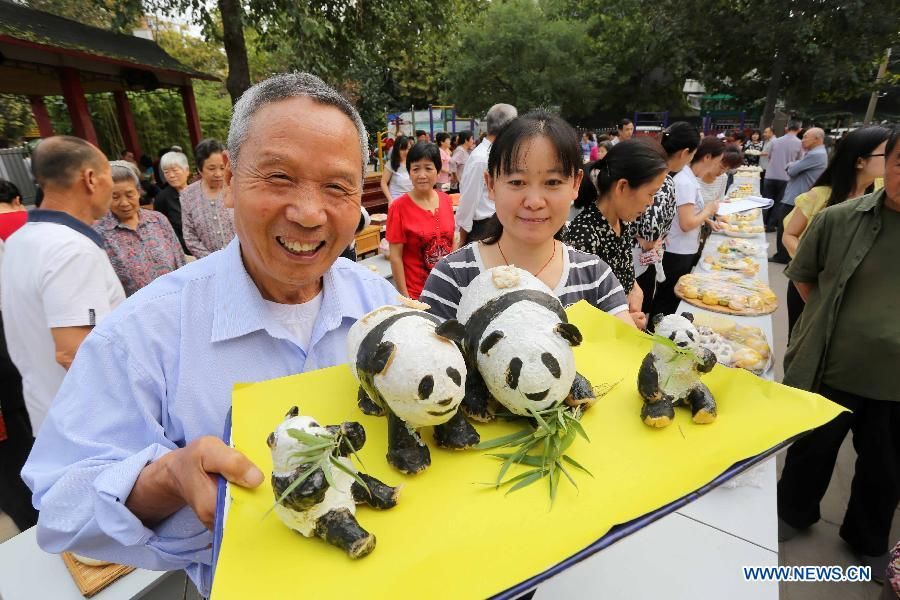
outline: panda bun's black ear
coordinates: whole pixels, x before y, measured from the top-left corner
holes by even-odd
[[[505,337],[504,333],[499,330],[494,330],[482,340],[479,349],[482,354],[488,354],[489,352],[496,344],[498,342]]]
[[[285,417],[286,420],[291,418],[296,417],[299,415],[299,410],[298,406],[294,405],[296,406],[292,406],[286,414]]]
[[[462,343],[465,337],[465,327],[455,319],[448,319],[435,328],[435,333],[439,336],[454,342],[458,344]]]
[[[683,317],[689,321],[693,323],[694,321],[694,316],[692,313],[688,312],[682,312],[681,315]]]
[[[368,358],[365,370],[373,374],[379,374],[385,371],[389,364],[395,352],[396,348],[392,342],[388,341],[383,341],[377,345],[375,350]]]
[[[655,330],[656,327],[662,320],[666,315],[665,315],[661,313],[657,313],[653,318],[652,321],[652,325]]]
[[[560,323],[555,326],[555,331],[572,346],[578,346],[583,341],[583,337],[579,329],[573,323]]]

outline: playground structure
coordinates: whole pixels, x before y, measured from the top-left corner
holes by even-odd
[[[416,130],[422,130],[428,132],[430,140],[434,140],[435,134],[442,132],[455,133],[465,130],[470,130],[477,136],[483,127],[483,122],[472,117],[462,117],[457,114],[455,105],[435,105],[429,104],[426,110],[417,110],[413,104],[407,112],[386,112],[385,116],[386,130],[378,132],[377,136],[378,156],[379,165],[383,165],[384,155],[384,140],[389,137],[394,138],[400,135],[415,137]]]

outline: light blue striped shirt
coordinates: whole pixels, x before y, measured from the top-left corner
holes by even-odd
[[[56,397],[23,472],[40,513],[37,535],[40,546],[51,553],[70,550],[92,557],[154,570],[186,569],[204,595],[209,595],[212,536],[188,506],[151,529],[144,526],[124,505],[142,468],[166,453],[204,435],[222,436],[234,383],[261,381],[347,362],[346,335],[353,322],[376,307],[397,302],[397,292],[384,278],[342,258],[324,275],[322,303],[307,350],[296,346],[287,330],[272,317],[260,293],[243,266],[237,238],[223,250],[161,277],[126,300],[86,338]]]

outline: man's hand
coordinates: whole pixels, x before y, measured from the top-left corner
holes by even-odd
[[[140,474],[125,504],[130,511],[148,526],[158,523],[187,505],[192,508],[201,522],[212,531],[214,525],[217,492],[216,475],[221,475],[230,482],[244,487],[255,488],[263,482],[265,476],[254,464],[241,453],[227,446],[217,437],[205,436],[195,440],[183,448],[172,451],[145,467]]]

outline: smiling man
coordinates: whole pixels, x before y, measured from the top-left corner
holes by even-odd
[[[359,218],[367,145],[366,131],[354,108],[319,79],[306,73],[272,77],[248,90],[234,107],[226,157],[227,202],[233,207],[236,237],[225,249],[158,279],[128,299],[86,339],[51,409],[23,475],[34,494],[34,504],[40,511],[37,536],[41,546],[52,553],[70,550],[92,557],[157,570],[186,569],[205,596],[210,591],[211,532],[215,508],[215,473],[236,484],[255,487],[265,479],[259,468],[220,440],[235,383],[265,380],[346,362],[346,336],[350,326],[369,310],[396,301],[397,293],[385,279],[338,256],[351,241]]]

